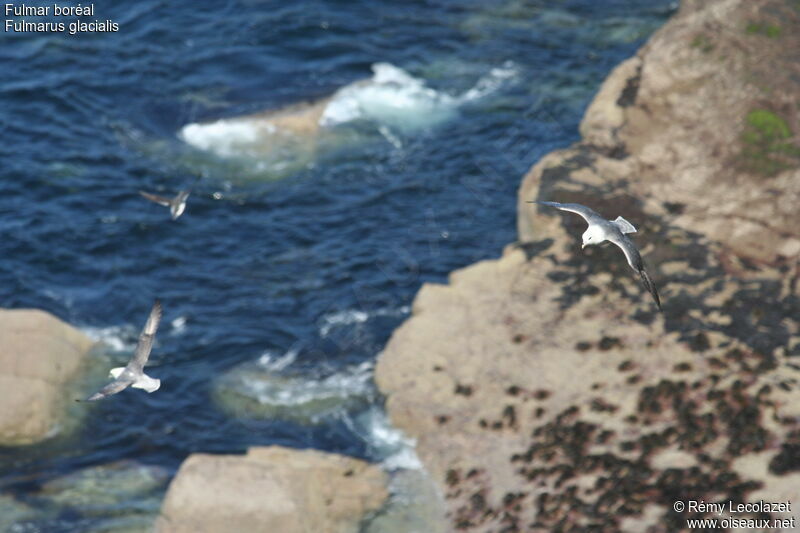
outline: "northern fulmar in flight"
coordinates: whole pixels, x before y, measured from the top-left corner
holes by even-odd
[[[607,220],[591,209],[583,205],[572,203],[562,203],[541,201],[529,203],[536,203],[578,214],[586,220],[588,227],[582,236],[582,248],[591,244],[599,244],[607,240],[618,246],[623,251],[630,266],[639,273],[642,283],[654,299],[659,310],[661,310],[660,298],[656,288],[645,269],[640,253],[634,244],[625,234],[637,232],[635,227],[621,216],[614,220]]]
[[[169,207],[172,220],[176,220],[185,211],[186,201],[191,191],[192,190],[181,190],[174,197],[170,198],[157,195],[142,191],[138,192],[145,198],[160,205]]]
[[[110,376],[115,379],[85,401],[96,401],[120,392],[129,386],[146,390],[149,394],[160,388],[160,380],[149,377],[144,373],[143,368],[147,361],[152,348],[155,335],[162,313],[161,303],[156,300],[144,327],[139,337],[138,343],[133,356],[125,367],[118,367],[110,370]]]

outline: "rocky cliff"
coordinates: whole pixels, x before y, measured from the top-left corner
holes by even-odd
[[[634,57],[621,64],[604,83],[581,123],[582,142],[542,158],[525,177],[519,191],[519,242],[508,247],[499,260],[482,262],[453,273],[447,285],[425,285],[415,299],[411,318],[396,331],[378,362],[375,375],[393,422],[418,440],[418,453],[447,498],[449,520],[454,531],[543,531],[592,528],[610,531],[673,531],[686,529],[686,519],[703,514],[674,511],[675,501],[800,501],[800,266],[800,233],[796,213],[800,200],[800,123],[798,119],[800,5],[792,1],[684,1],[679,11]],[[524,203],[532,199],[585,203],[611,219],[621,214],[640,229],[634,236],[665,301],[660,315],[617,249],[612,246],[579,249],[584,223],[579,217]]]

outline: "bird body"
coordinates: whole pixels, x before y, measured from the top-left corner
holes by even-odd
[[[131,381],[131,388],[136,388],[145,390],[149,393],[152,393],[160,387],[160,380],[152,378],[142,372],[141,375],[135,375],[134,373],[130,373],[122,378]],[[110,370],[109,374],[114,380],[119,379],[126,369],[128,367],[118,367]]]
[[[156,300],[145,325],[140,335],[136,349],[131,359],[125,367],[117,367],[110,370],[110,376],[115,379],[85,401],[94,401],[102,399],[117,393],[128,387],[137,388],[152,393],[160,387],[160,380],[146,375],[143,370],[152,349],[154,339],[162,314],[162,310],[160,302]]]
[[[537,201],[527,203],[535,203],[578,214],[586,220],[588,227],[582,236],[582,249],[588,245],[599,244],[605,241],[611,242],[619,247],[625,255],[628,263],[640,276],[643,285],[652,296],[659,310],[661,310],[660,298],[656,288],[645,268],[641,255],[635,245],[626,234],[637,232],[636,228],[621,216],[614,220],[607,220],[591,209],[580,204]]]

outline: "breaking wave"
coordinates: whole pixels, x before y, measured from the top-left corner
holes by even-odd
[[[355,309],[348,309],[324,315],[320,319],[319,333],[322,338],[327,337],[334,329],[355,324],[362,324],[373,318],[380,317],[401,317],[409,314],[410,310],[410,306],[403,306],[399,308],[382,308],[368,312]]]
[[[366,443],[370,456],[375,460],[380,462],[384,469],[391,471],[403,469],[418,470],[423,468],[415,450],[415,441],[407,436],[400,430],[392,426],[386,412],[379,406],[373,405],[366,410],[351,418],[346,419],[347,426]]]
[[[115,352],[129,352],[134,350],[138,341],[137,338],[137,332],[133,326],[129,325],[123,326],[93,327],[85,327],[81,329],[87,336],[95,342],[103,344]]]
[[[298,354],[294,349],[280,356],[267,352],[254,361],[242,364],[220,378],[216,386],[215,396],[222,408],[241,419],[277,419],[290,420],[304,424],[317,424],[327,418],[351,411],[365,408],[377,395],[372,380],[373,363],[369,361],[333,372],[319,371],[315,373],[292,371],[291,366]]]
[[[452,118],[458,106],[466,102],[484,97],[498,89],[503,82],[517,74],[512,62],[508,62],[501,68],[495,68],[486,76],[480,79],[474,87],[461,95],[455,96],[429,88],[422,79],[416,78],[404,70],[389,63],[377,63],[372,65],[373,75],[369,80],[348,85],[336,92],[326,107],[320,119],[320,126],[329,127],[357,120],[364,119],[408,133],[438,124]]]
[[[372,65],[373,75],[368,79],[349,84],[339,89],[329,98],[306,104],[296,104],[284,108],[251,115],[221,119],[212,122],[187,124],[178,133],[178,137],[191,146],[224,157],[237,157],[275,158],[280,155],[290,162],[294,160],[309,162],[313,157],[314,145],[308,141],[332,132],[338,126],[359,121],[369,122],[390,143],[397,148],[402,147],[402,140],[398,133],[405,135],[438,125],[453,118],[460,105],[490,95],[518,73],[515,65],[509,61],[480,78],[474,87],[459,95],[453,95],[428,87],[425,81],[390,63],[376,63]],[[278,165],[278,158],[272,165]]]

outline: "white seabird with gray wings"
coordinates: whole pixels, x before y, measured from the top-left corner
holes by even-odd
[[[644,286],[653,297],[659,310],[661,310],[660,298],[656,288],[645,269],[640,253],[634,244],[625,234],[630,233],[635,233],[636,229],[632,224],[619,215],[614,221],[607,220],[591,209],[580,204],[538,201],[529,203],[535,203],[578,214],[586,220],[588,227],[582,236],[582,248],[591,244],[599,244],[605,241],[610,241],[619,247],[625,255],[629,265],[638,272]]]
[[[85,401],[94,401],[102,399],[117,393],[128,387],[143,389],[150,393],[160,388],[160,380],[152,378],[146,375],[143,370],[152,349],[154,339],[162,314],[162,308],[160,302],[156,300],[145,325],[140,335],[135,352],[127,366],[110,369],[110,376],[115,379]]]
[[[139,191],[140,195],[149,200],[162,206],[169,207],[172,220],[176,220],[185,210],[186,202],[191,190],[180,190],[174,197],[170,198],[161,196],[143,191]]]

